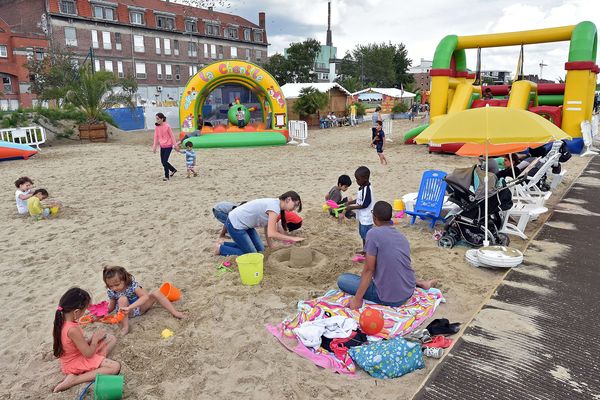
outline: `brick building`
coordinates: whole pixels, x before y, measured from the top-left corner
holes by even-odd
[[[26,7],[20,7],[18,12],[2,12],[9,2],[0,0],[0,76],[1,80],[0,93],[0,110],[16,110],[20,105],[31,106],[34,101],[34,96],[28,93],[29,85],[29,72],[25,65],[29,57],[42,58],[48,47],[48,41],[44,30],[46,26],[46,18],[41,17],[44,13],[44,4],[30,4]]]
[[[205,65],[220,59],[241,59],[259,63],[266,61],[268,44],[265,28],[265,13],[258,13],[258,25],[236,15],[156,0],[21,0],[0,0],[0,17],[4,18],[10,26],[25,25],[32,28],[45,25],[50,43],[62,46],[74,52],[83,60],[92,50],[94,70],[109,70],[122,77],[129,74],[135,76],[139,85],[137,101],[142,104],[163,103],[170,100],[178,100],[188,79]],[[31,17],[23,18],[15,9],[26,9],[31,7],[37,10]]]
[[[419,89],[423,92],[430,90],[431,80],[429,72],[432,67],[432,61],[421,58],[420,64],[416,66],[409,68],[408,73],[414,76],[415,84],[415,89]]]

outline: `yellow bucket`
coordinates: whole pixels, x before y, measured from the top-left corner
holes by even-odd
[[[328,212],[330,208],[327,204],[323,204],[322,209],[324,213],[327,213]]]
[[[405,206],[402,199],[395,199],[393,203],[393,209],[396,211],[403,211]]]
[[[54,206],[50,208],[50,214],[53,215],[57,214],[59,210],[59,207],[58,206]]]
[[[263,254],[257,253],[249,253],[237,257],[236,261],[240,275],[242,283],[249,286],[256,285],[262,281],[263,277],[263,264],[264,258]]]

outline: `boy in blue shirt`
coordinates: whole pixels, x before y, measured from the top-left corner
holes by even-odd
[[[186,149],[184,151],[180,151],[180,153],[185,155],[186,163],[187,174],[187,178],[191,178],[190,177],[192,173],[196,178],[197,174],[195,170],[196,162],[196,154],[193,149],[193,145],[191,141],[187,141],[185,144]]]
[[[377,125],[375,129],[375,136],[373,139],[372,144],[374,144],[381,163],[383,165],[387,165],[388,163],[386,158],[383,152],[385,141],[385,134],[382,128],[382,121],[377,121]]]

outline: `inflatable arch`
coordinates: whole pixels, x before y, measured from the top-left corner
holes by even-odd
[[[444,115],[457,113],[469,108],[480,107],[488,103],[492,106],[504,106],[510,108],[520,108],[552,117],[552,121],[573,138],[568,144],[571,151],[578,153],[584,148],[580,125],[584,120],[591,120],[597,75],[600,69],[596,63],[597,51],[597,28],[592,22],[585,21],[575,25],[526,31],[467,36],[447,35],[437,46],[430,71],[431,81],[430,110],[431,124]],[[505,46],[555,42],[570,41],[568,60],[565,64],[566,75],[565,84],[538,84],[528,81],[517,81],[513,83],[508,101],[495,99],[485,101],[481,99],[483,88],[479,85],[473,85],[475,76],[467,71],[465,49],[476,49]],[[493,96],[504,96],[509,94],[507,85],[490,86]],[[404,140],[409,142],[428,127],[424,125],[413,129],[405,134]]]
[[[197,120],[207,97],[214,89],[223,84],[239,84],[251,90],[258,98],[262,108],[262,121],[242,128],[233,125],[223,126],[213,128],[204,127],[201,136],[188,138],[197,148],[210,147],[236,147],[286,144],[288,139],[287,122],[287,109],[286,102],[280,87],[274,78],[262,68],[250,62],[238,60],[222,60],[209,65],[202,69],[188,81],[181,99],[179,109],[181,133],[188,133],[197,130]]]

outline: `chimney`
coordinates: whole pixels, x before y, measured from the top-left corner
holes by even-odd
[[[332,41],[331,22],[331,3],[329,0],[328,5],[328,24],[326,40],[326,45],[328,46],[332,46]]]
[[[259,12],[259,27],[264,30],[265,28],[265,12]]]
[[[213,6],[209,6],[208,9],[208,11],[212,12],[213,10]]]

